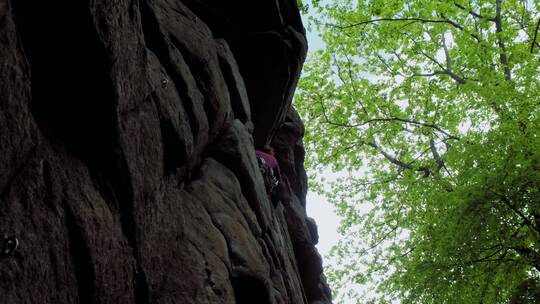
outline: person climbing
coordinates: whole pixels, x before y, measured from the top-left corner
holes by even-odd
[[[268,145],[264,145],[263,151],[259,150],[256,150],[256,155],[264,182],[266,188],[267,194],[271,197],[272,201],[276,201],[277,197],[276,196],[279,187],[282,186],[281,174],[280,173],[279,165],[275,157],[275,153],[272,147]]]

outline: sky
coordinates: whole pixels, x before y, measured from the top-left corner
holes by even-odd
[[[335,207],[322,196],[308,190],[306,207],[308,216],[314,218],[318,226],[319,242],[316,247],[323,258],[323,266],[328,265],[329,258],[328,256],[332,247],[337,244],[340,238],[340,235],[337,231],[340,221],[340,217],[336,214]],[[308,52],[312,52],[324,48],[324,43],[316,31],[309,31],[307,27],[307,20],[306,16],[302,16],[303,22],[306,29],[308,44]],[[356,299],[345,296],[340,303],[345,304],[353,304],[358,303]],[[327,180],[333,180],[343,174],[328,172],[325,176]],[[362,287],[358,286],[356,288],[362,289]],[[335,288],[333,292],[335,295]]]
[[[318,226],[319,242],[316,246],[323,259],[323,266],[326,260],[324,257],[328,255],[332,247],[337,244],[340,236],[337,231],[340,220],[337,214],[336,214],[334,206],[329,203],[325,198],[311,191],[308,191],[306,208],[308,216],[314,218]],[[303,15],[303,22],[306,27],[308,44],[308,52],[312,52],[318,49],[322,49],[324,44],[316,32],[308,31],[306,18]]]
[[[307,212],[309,216],[315,219],[318,225],[319,239],[319,244],[316,246],[320,253],[323,257],[327,255],[334,244],[336,244],[339,237],[337,230],[339,223],[339,218],[335,212],[335,208],[323,197],[313,192],[308,191],[307,200]],[[324,47],[324,44],[316,32],[308,31],[307,26],[307,21],[305,17],[303,17],[303,22],[306,27],[308,43],[308,51],[311,52]]]

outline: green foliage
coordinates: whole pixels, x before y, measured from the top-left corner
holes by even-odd
[[[332,254],[337,262],[330,266],[329,279],[338,292],[338,299],[354,296],[361,303],[507,303],[512,300],[538,296],[540,269],[540,115],[539,44],[534,39],[540,11],[540,1],[505,1],[338,0],[329,2],[313,0],[310,4],[310,26],[319,30],[326,45],[325,49],[310,54],[299,87],[295,102],[306,123],[307,164],[314,179],[314,187],[329,198],[343,218],[341,229],[343,238]],[[330,188],[324,186],[323,174],[328,168],[341,172],[349,172],[350,176],[333,182]],[[367,285],[376,287],[366,294],[358,294],[354,286]]]

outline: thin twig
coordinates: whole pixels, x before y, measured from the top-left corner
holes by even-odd
[[[533,49],[537,39],[538,30],[540,26],[540,17],[538,21],[535,29],[533,41],[532,40],[530,52],[532,53],[533,51]]]

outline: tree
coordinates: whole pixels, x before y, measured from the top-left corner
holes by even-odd
[[[311,25],[318,29],[326,45],[325,49],[309,55],[294,103],[306,122],[307,164],[315,180],[312,186],[326,195],[336,206],[343,219],[341,227],[343,238],[332,254],[338,260],[330,269],[330,280],[340,296],[353,295],[361,303],[372,301],[378,303],[504,303],[532,297],[538,303],[540,268],[540,64],[538,30],[540,23],[540,1],[514,0],[459,0],[449,1],[407,0],[341,0],[328,2],[310,1]],[[334,181],[330,187],[324,187],[325,170],[330,169],[339,172],[348,172],[347,176]],[[352,287],[358,284],[371,284],[377,288],[361,296]]]

